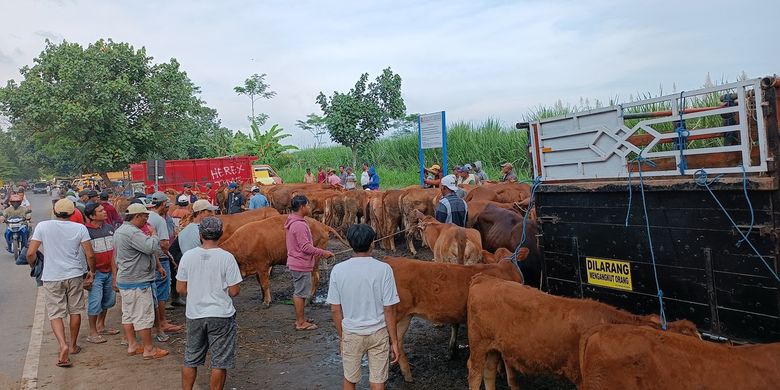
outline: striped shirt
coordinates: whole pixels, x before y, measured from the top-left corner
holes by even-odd
[[[468,207],[464,200],[460,198],[453,191],[450,194],[440,200],[437,208],[435,212],[435,217],[439,222],[446,223],[452,223],[458,226],[465,227],[467,219]]]

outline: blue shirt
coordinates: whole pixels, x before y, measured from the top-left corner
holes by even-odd
[[[251,198],[249,204],[249,208],[250,210],[269,206],[269,203],[266,197],[262,194],[258,193]]]

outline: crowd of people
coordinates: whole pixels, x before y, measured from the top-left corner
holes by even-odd
[[[380,184],[380,178],[374,166],[370,166],[367,162],[362,165],[362,171],[360,175],[359,188],[358,185],[358,178],[352,167],[348,167],[343,165],[339,166],[338,171],[332,168],[323,169],[323,167],[318,167],[318,171],[316,176],[312,173],[311,168],[307,168],[302,181],[307,184],[327,184],[347,190],[354,190],[360,188],[367,190],[379,190]]]

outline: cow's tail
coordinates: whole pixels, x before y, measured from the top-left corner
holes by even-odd
[[[329,232],[330,233],[332,233],[336,239],[337,239],[344,244],[348,246],[349,246],[349,243],[333,228],[332,227],[325,224],[323,224]]]
[[[464,262],[467,240],[466,233],[465,229],[458,228],[456,232],[457,250],[457,256],[458,264],[464,264]]]

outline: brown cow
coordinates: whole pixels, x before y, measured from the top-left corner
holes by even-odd
[[[271,297],[270,290],[269,272],[274,265],[285,265],[287,260],[286,233],[284,225],[289,215],[278,215],[267,219],[247,224],[236,230],[234,234],[220,245],[224,249],[234,255],[238,263],[242,276],[255,275],[263,291],[263,303],[266,308],[270,306]],[[311,230],[314,245],[322,249],[326,249],[331,233],[344,244],[348,245],[346,241],[333,229],[314,219],[307,217],[306,220]],[[315,292],[319,279],[319,259],[316,259],[312,275],[312,296]]]
[[[580,341],[580,362],[582,373],[582,389],[775,389],[780,383],[780,343],[757,345],[733,346],[704,341],[671,332],[665,332],[650,328],[625,325],[601,325],[593,328]]]
[[[292,197],[297,193],[301,193],[308,196],[308,192],[332,188],[331,186],[323,184],[307,184],[297,183],[295,184],[282,184],[272,186],[266,190],[266,195],[268,198],[271,205],[281,213],[285,213],[289,210]]]
[[[576,385],[580,385],[579,346],[580,337],[594,326],[601,324],[624,324],[643,325],[656,327],[660,326],[658,315],[639,316],[596,301],[560,297],[547,294],[528,286],[512,283],[487,275],[477,275],[472,279],[468,294],[468,320],[470,355],[468,363],[470,389],[478,390],[484,377],[486,390],[495,389],[495,377],[499,354],[503,359],[510,388],[517,389],[514,369],[524,374],[543,373],[555,373],[564,376]],[[669,330],[692,335],[698,335],[695,325],[689,321],[683,320],[670,323]]]
[[[487,187],[477,187],[467,193],[463,200],[467,202],[476,201],[496,201],[498,197],[497,193],[493,190]]]
[[[414,244],[414,238],[417,234],[416,229],[409,229],[416,225],[417,219],[415,211],[418,211],[425,215],[433,216],[437,205],[436,197],[441,194],[440,190],[436,188],[425,189],[419,188],[412,188],[403,191],[399,198],[399,206],[403,222],[403,229],[407,229],[406,234],[407,245],[412,255],[417,253]]]
[[[485,264],[465,265],[436,263],[397,257],[386,257],[385,261],[392,267],[400,301],[396,306],[397,327],[399,347],[399,363],[405,381],[409,382],[413,380],[408,360],[404,351],[404,336],[409,327],[412,317],[419,316],[430,322],[442,324],[452,324],[452,330],[448,348],[451,357],[456,353],[455,344],[459,324],[466,322],[466,306],[469,282],[474,275],[483,273],[522,284],[522,278],[515,265],[507,261],[496,264]]]
[[[467,201],[468,209],[468,213],[466,227],[473,227],[484,210],[487,205],[493,205],[500,208],[520,213],[521,217],[524,214],[522,206],[517,203],[501,203],[493,201],[477,200]]]
[[[490,251],[482,250],[482,259],[483,263],[488,264],[493,264],[497,263],[503,259],[506,259],[511,257],[513,253],[505,248],[499,248],[493,253],[488,252]]]
[[[389,236],[396,233],[399,229],[403,230],[403,216],[401,212],[399,200],[404,191],[400,190],[390,190],[385,192],[385,194],[382,198],[382,209],[383,219],[382,223],[383,229],[383,234],[379,237],[388,237],[382,241],[382,248],[386,250],[390,250],[394,252],[396,250],[395,243],[395,236]]]
[[[486,205],[483,212],[478,216],[474,228],[481,233],[483,249],[494,251],[501,247],[514,251],[520,243],[523,235],[523,217],[516,212],[500,208],[493,205]],[[538,245],[538,226],[531,214],[525,224],[526,234],[523,246],[529,248],[529,254],[527,259],[520,264],[527,284],[536,287],[540,286],[542,255]]]
[[[223,223],[223,234],[219,241],[220,244],[225,241],[241,227],[249,223],[264,220],[271,217],[279,215],[278,211],[270,207],[264,207],[236,214],[222,215],[217,216]]]
[[[452,224],[438,222],[434,217],[424,215],[415,209],[415,213],[419,221],[418,225],[422,233],[423,242],[432,249],[434,256],[434,261],[455,264],[475,264],[481,262],[482,258],[482,248],[480,235],[478,231],[474,229],[465,228]]]
[[[527,206],[530,200],[531,192],[531,186],[526,183],[519,183],[505,182],[490,187],[497,195],[496,201],[503,203],[511,203],[518,202],[524,206]]]

